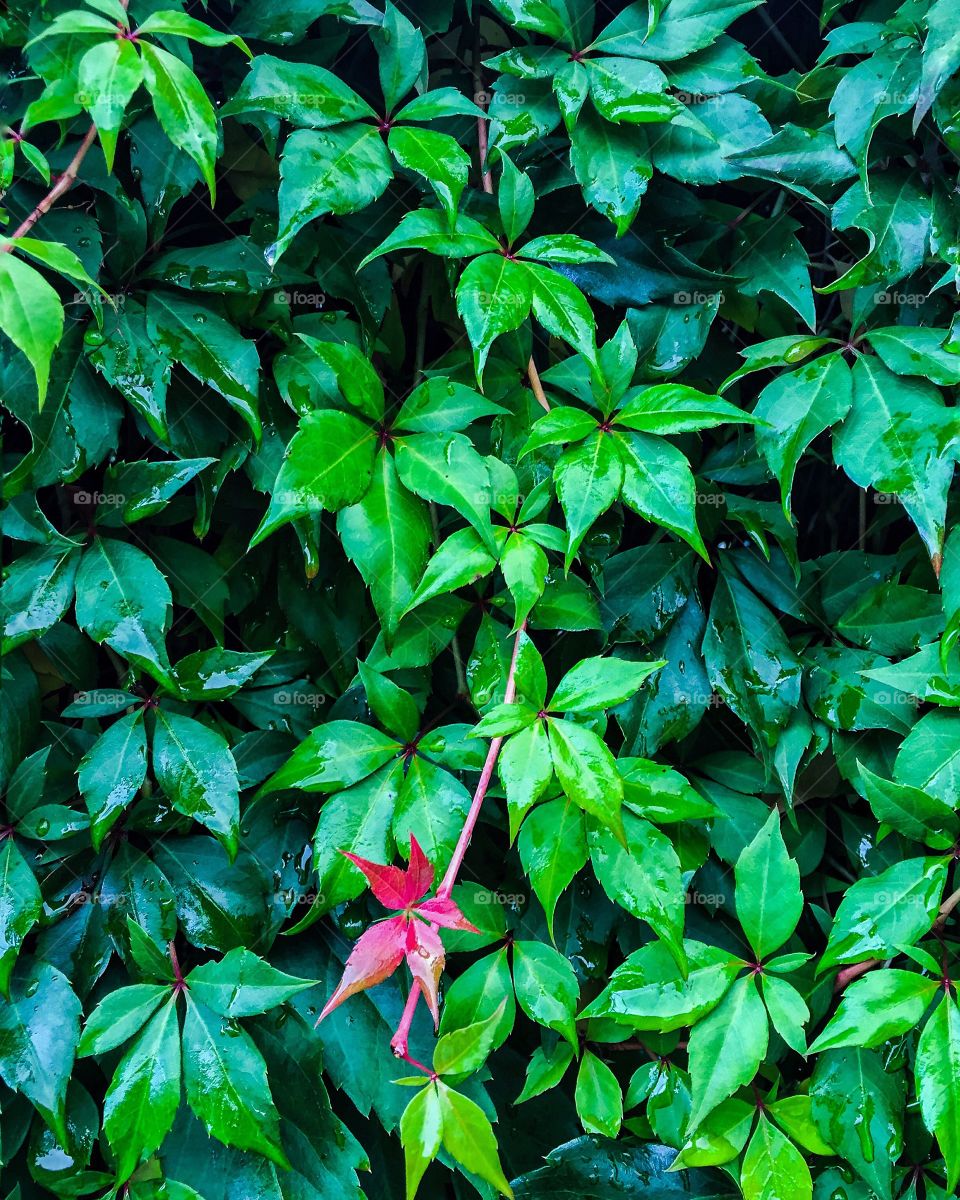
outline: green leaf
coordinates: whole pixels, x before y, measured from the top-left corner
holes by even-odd
[[[43,900],[36,878],[16,845],[12,834],[8,834],[0,846],[0,992],[9,1002],[11,977],[22,942],[40,917],[43,909]]]
[[[788,1195],[799,1200],[811,1200],[813,1188],[810,1172],[802,1154],[782,1132],[761,1113],[758,1123],[744,1155],[741,1171],[741,1186],[745,1200],[775,1200]]]
[[[589,835],[591,861],[598,880],[610,899],[639,919],[646,921],[668,947],[683,971],[687,969],[682,937],[684,920],[685,890],[682,882],[680,861],[670,840],[648,822],[630,813],[623,813],[623,827],[626,835],[623,844],[605,829],[594,826]]]
[[[438,1085],[429,1080],[424,1087],[414,1096],[405,1109],[400,1124],[400,1137],[404,1149],[406,1168],[406,1200],[413,1200],[427,1167],[440,1150],[443,1127],[443,1112],[440,1101]]]
[[[321,410],[306,414],[289,445],[271,494],[270,505],[250,543],[254,547],[283,525],[299,517],[337,510],[361,501],[371,484],[375,468],[376,437],[373,429],[351,415],[330,410]]]
[[[454,1091],[441,1081],[435,1083],[442,1117],[442,1138],[444,1147],[459,1164],[511,1199],[513,1194],[500,1165],[496,1139],[489,1121],[481,1108],[470,1099]]]
[[[144,64],[130,40],[115,39],[99,43],[87,51],[80,60],[77,69],[77,98],[87,110],[97,128],[108,171],[112,171],[117,140],[125,109],[144,78]]]
[[[420,715],[415,701],[409,693],[365,663],[359,663],[358,670],[371,710],[388,733],[407,742],[415,738],[420,722]]]
[[[523,867],[545,912],[548,929],[553,937],[554,917],[557,901],[587,860],[588,852],[584,814],[576,802],[569,798],[551,800],[535,808],[524,820],[519,832],[518,849]]]
[[[86,1020],[77,1050],[78,1057],[102,1054],[116,1048],[142,1029],[164,1000],[170,998],[171,987],[157,984],[135,984],[127,987],[121,987],[105,996]]]
[[[898,862],[872,878],[860,878],[847,889],[836,912],[827,947],[818,969],[821,973],[836,966],[892,955],[900,946],[910,946],[929,930],[936,918],[946,878],[946,862],[935,858],[914,858]]]
[[[960,38],[948,4],[943,0],[936,0],[927,11],[923,20],[928,33],[923,46],[921,82],[912,126],[915,131],[949,79],[960,67]],[[955,1187],[955,1183],[950,1183],[949,1188]]]
[[[544,1093],[557,1085],[561,1080],[574,1057],[574,1053],[566,1042],[559,1041],[550,1052],[539,1046],[534,1052],[527,1067],[526,1077],[523,1089],[515,1101],[517,1105]]]
[[[405,215],[395,230],[361,261],[358,269],[362,270],[368,264],[383,254],[406,249],[423,249],[435,254],[452,258],[461,258],[498,250],[499,244],[494,236],[476,220],[464,214],[458,214],[452,230],[444,214],[428,209],[419,209]],[[481,285],[478,289],[477,303],[485,292]]]
[[[686,1026],[696,1026],[724,997],[742,965],[740,960],[721,949],[693,940],[684,940],[683,949],[688,971],[684,977],[674,951],[663,942],[651,942],[632,954],[614,970],[605,989],[581,1014],[581,1018],[606,1017],[635,1029],[667,1033]]]
[[[548,709],[559,712],[587,712],[604,710],[622,703],[636,692],[648,676],[665,665],[663,660],[652,662],[635,662],[620,658],[597,657],[583,660],[564,675],[550,699]]]
[[[807,1054],[807,1049],[804,1028],[810,1018],[810,1012],[801,994],[787,981],[773,975],[763,974],[760,981],[762,995],[773,1027],[790,1048],[799,1054]]]
[[[579,985],[573,969],[568,960],[554,948],[538,942],[528,941],[515,941],[513,948],[513,976],[517,1000],[521,1008],[530,1019],[558,1032],[567,1039],[576,1054],[579,1049],[574,1021],[579,993]]]
[[[545,266],[531,263],[526,266],[530,277],[530,296],[533,315],[547,332],[566,341],[583,356],[592,369],[600,373],[597,358],[595,320],[586,298],[577,286],[563,275]]]
[[[358,123],[324,131],[298,130],[287,138],[280,164],[279,225],[277,239],[266,251],[267,262],[272,266],[286,252],[298,232],[309,222],[327,214],[343,215],[366,207],[384,192],[393,175],[387,148],[376,128]]]
[[[960,819],[952,808],[940,798],[921,789],[881,778],[871,772],[862,764],[857,763],[866,797],[877,819],[911,839],[942,849],[952,846],[960,833]]]
[[[191,998],[188,991],[187,1008],[183,1029],[183,1063],[187,1102],[209,1131],[218,1141],[247,1150],[254,1150],[284,1169],[290,1165],[280,1143],[279,1118],[270,1093],[263,1057],[248,1034]]]
[[[178,11],[153,11],[140,26],[138,32],[171,35],[185,37],[208,46],[217,47],[233,43],[250,55],[242,39],[233,34],[217,31],[205,23]]]
[[[916,270],[923,263],[931,222],[930,200],[918,187],[910,175],[904,172],[887,172],[872,179],[869,195],[862,183],[855,183],[833,206],[832,221],[835,229],[858,228],[866,234],[870,246],[867,254],[835,280],[820,289],[827,294],[851,288],[871,285],[892,286]]]
[[[57,293],[39,272],[12,254],[0,254],[0,330],[27,358],[33,368],[41,409],[47,394],[51,357],[63,334],[64,310]]]
[[[954,422],[938,391],[928,383],[896,376],[874,358],[860,356],[853,368],[853,406],[849,417],[834,435],[834,455],[837,462],[857,485],[896,495],[915,525],[937,567],[942,555],[947,491],[955,468],[943,451],[942,446]]]
[[[693,475],[685,456],[668,442],[646,434],[617,435],[616,443],[624,464],[622,500],[645,518],[679,535],[705,560],[709,558],[697,525],[696,513],[697,493]]]
[[[654,169],[634,133],[628,126],[618,126],[601,119],[589,106],[585,106],[571,132],[571,163],[586,202],[614,224],[618,238],[633,224]]]
[[[505,949],[501,949],[476,961],[455,980],[448,990],[441,1016],[440,1033],[444,1037],[448,1032],[479,1023],[500,1014],[493,1028],[492,1045],[495,1050],[503,1044],[513,1027],[516,1015],[516,1005],[513,986]]]
[[[399,101],[412,89],[424,71],[426,55],[423,35],[398,8],[387,0],[382,24],[374,34],[374,42],[378,55],[380,80],[387,112],[391,111]]]
[[[196,701],[213,701],[229,697],[244,687],[271,658],[274,651],[253,652],[235,651],[215,647],[209,650],[198,651],[181,659],[174,668],[181,695]]]
[[[757,423],[758,417],[745,412],[718,396],[705,394],[683,384],[657,384],[628,392],[622,405],[613,418],[613,422],[638,432],[666,434],[696,431],[733,423]]]
[[[497,197],[501,220],[508,245],[512,245],[525,231],[532,217],[535,204],[535,196],[533,184],[528,175],[518,169],[506,154],[501,154],[502,172],[499,183]],[[526,257],[530,251],[525,247]]]
[[[548,735],[541,721],[535,721],[508,739],[500,752],[497,770],[506,793],[511,842],[515,839],[526,815],[543,794],[554,774]]]
[[[937,981],[909,971],[888,968],[870,973],[848,985],[843,992],[837,1012],[809,1048],[811,1054],[846,1046],[875,1047],[917,1027],[938,988]]]
[[[613,756],[599,736],[591,730],[570,720],[552,719],[547,723],[551,755],[557,778],[566,795],[610,829],[618,840],[623,840],[623,826],[621,814],[623,787]]]
[[[519,327],[528,316],[533,300],[532,292],[534,281],[527,267],[502,255],[485,253],[473,260],[463,272],[456,289],[456,305],[473,349],[476,374],[481,381],[490,350],[496,338]]]
[[[165,355],[182,365],[197,381],[219,393],[244,421],[257,441],[261,435],[258,396],[260,364],[255,343],[240,336],[235,326],[211,308],[158,289],[149,293],[146,311],[147,333]]]
[[[190,156],[198,166],[214,203],[216,188],[214,169],[218,138],[216,118],[213,107],[197,77],[180,59],[151,43],[140,42],[144,84],[151,95],[156,116],[170,141]]]
[[[722,1101],[734,1093],[736,1089],[752,1080],[767,1051],[768,1037],[767,1016],[754,979],[746,975],[732,986],[719,1006],[693,1028],[689,1037],[688,1048],[693,1102],[688,1129],[692,1131]]]
[[[140,1162],[159,1147],[170,1130],[180,1104],[181,1080],[181,1053],[177,998],[173,995],[151,1019],[119,1063],[104,1101],[103,1129],[115,1157],[117,1178],[127,1180]]]
[[[882,1200],[890,1200],[892,1167],[901,1154],[903,1143],[902,1121],[903,1093],[901,1080],[886,1072],[882,1059],[872,1052],[856,1049],[826,1051],[817,1060],[810,1087],[811,1113],[818,1130],[826,1143],[834,1148]]]
[[[333,72],[312,63],[286,61],[269,54],[259,54],[251,61],[249,71],[234,96],[221,110],[225,116],[256,112],[269,113],[299,127],[321,128],[362,119],[374,119],[376,115],[373,109]]]
[[[43,635],[63,618],[72,600],[79,559],[74,548],[58,546],[42,547],[30,550],[16,559],[10,565],[0,591],[0,615],[3,621],[2,634],[2,651],[5,655],[19,645]]]
[[[408,611],[436,596],[445,594],[472,583],[490,573],[496,567],[496,560],[486,547],[477,532],[468,527],[454,532],[442,543],[428,563],[408,607]]]
[[[960,383],[960,359],[943,346],[948,334],[946,330],[921,327],[892,326],[869,330],[864,336],[888,369],[900,375],[924,377],[941,386],[949,386]]]
[[[924,1123],[936,1137],[947,1166],[947,1190],[954,1190],[960,1177],[960,1097],[957,1092],[956,1081],[960,1072],[960,1011],[949,991],[943,997],[924,1028],[918,1043],[916,1064],[917,1090]]]
[[[96,642],[104,643],[174,691],[165,643],[165,635],[171,619],[171,594],[166,580],[150,557],[136,546],[111,538],[97,537],[84,553],[76,578],[76,616],[79,627]]]
[[[298,979],[277,970],[258,956],[243,948],[236,948],[227,954],[218,962],[209,962],[193,969],[187,977],[187,984],[195,1001],[227,1019],[257,1015],[281,1004],[305,989],[314,986],[314,981]]]
[[[762,391],[753,416],[766,424],[757,431],[757,445],[780,484],[784,512],[790,517],[790,496],[798,463],[814,439],[846,416],[853,402],[850,370],[839,353],[827,354],[796,370],[779,376]]]
[[[472,524],[492,554],[497,550],[490,524],[489,510],[492,497],[488,469],[485,462],[464,434],[424,434],[398,439],[396,454],[397,473],[405,487],[425,500],[451,507]]]
[[[99,849],[106,835],[143,785],[147,771],[147,741],[142,710],[119,718],[94,743],[79,764],[79,789],[84,798],[90,817],[90,833],[94,849]]]
[[[231,859],[235,858],[239,843],[239,789],[236,765],[228,744],[221,734],[194,719],[161,709],[156,712],[156,724],[152,747],[152,766],[158,783],[175,809],[209,828],[223,845]]]
[[[738,717],[766,744],[773,745],[799,700],[801,667],[799,660],[786,638],[778,621],[758,597],[738,579],[726,571],[720,571],[703,645],[704,660],[712,687]]]
[[[497,1009],[484,1019],[445,1034],[438,1040],[434,1051],[433,1070],[441,1075],[466,1075],[478,1070],[486,1060],[493,1048],[497,1030],[503,1017],[506,1004],[502,1002]]]
[[[459,202],[468,178],[470,163],[469,156],[449,134],[414,127],[398,126],[390,130],[387,143],[390,152],[399,167],[412,171],[427,181],[433,189],[452,226],[455,221]]]
[[[500,563],[506,584],[515,602],[514,619],[514,631],[518,630],[525,622],[531,610],[543,594],[549,569],[549,563],[545,553],[533,539],[515,531],[505,541]]]
[[[710,45],[738,17],[756,7],[760,0],[720,0],[719,4],[706,0],[671,0],[652,31],[646,5],[639,3],[631,4],[602,31],[592,44],[592,48],[607,54],[621,54],[660,61],[670,61],[683,58]]]
[[[337,525],[347,556],[353,561],[370,590],[374,605],[382,621],[385,638],[391,642],[401,618],[413,605],[428,558],[431,533],[429,511],[425,502],[402,485],[392,456],[383,448],[374,460],[370,485],[359,502],[340,509]]]
[[[300,744],[287,762],[262,786],[258,796],[290,788],[300,788],[306,791],[335,792],[358,782],[374,772],[402,749],[401,744],[372,727],[341,719],[317,726]]]
[[[960,727],[950,713],[933,711],[927,714],[916,723],[901,744],[894,767],[894,776],[898,783],[923,790],[955,810],[960,803]]]
[[[613,438],[599,431],[589,435],[584,442],[564,452],[554,468],[554,480],[558,498],[563,509],[568,533],[568,542],[565,558],[565,571],[569,568],[591,526],[608,509],[618,496],[624,479],[624,467]]]
[[[589,1049],[583,1055],[578,1072],[575,1090],[575,1100],[578,1116],[585,1131],[609,1137],[616,1137],[622,1123],[623,1105],[620,1086],[612,1070]]]
[[[780,948],[793,933],[802,913],[804,900],[800,887],[800,875],[798,865],[788,854],[780,828],[780,814],[774,810],[759,833],[740,855],[736,864],[736,914],[759,961]]]
[[[21,964],[13,977],[8,999],[0,1007],[0,1077],[11,1090],[21,1092],[31,1103],[62,1145],[68,1144],[65,1103],[79,1032],[80,1003],[65,976],[52,966],[40,960]]]

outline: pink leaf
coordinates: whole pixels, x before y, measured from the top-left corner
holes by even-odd
[[[408,943],[408,918],[397,916],[371,926],[359,938],[347,960],[342,978],[319,1016],[317,1024],[336,1007],[351,995],[380,983],[395,971],[403,959]]]
[[[467,931],[479,934],[480,930],[467,920],[455,902],[448,898],[442,899],[438,897],[421,902],[414,910],[418,915],[431,922],[443,927]]]
[[[439,1005],[438,992],[439,980],[444,967],[444,949],[440,938],[436,931],[421,922],[410,922],[406,940],[406,956],[408,965],[414,978],[419,985],[437,1028],[439,1024]]]

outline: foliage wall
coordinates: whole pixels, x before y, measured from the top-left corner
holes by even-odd
[[[950,533],[959,445],[960,13],[956,0],[826,0],[823,9],[759,0],[422,0],[379,8],[361,0],[10,0],[0,17],[0,398],[3,410],[3,654],[0,708],[0,1195],[190,1200],[457,1197],[738,1197],[754,1200],[944,1200],[960,1179],[960,1012],[956,1000],[960,769],[960,535]]]

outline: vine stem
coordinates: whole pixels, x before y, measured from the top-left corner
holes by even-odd
[[[4,244],[0,246],[0,254],[11,252],[14,248],[13,243],[16,239],[26,236],[43,215],[49,211],[60,197],[66,193],[77,179],[80,166],[97,136],[96,124],[91,124],[70,163],[47,194],[27,216]],[[121,6],[126,12],[130,0],[120,0]]]
[[[502,742],[504,737],[497,737],[491,740],[478,784],[468,813],[461,831],[452,857],[436,894],[438,898],[447,898],[451,893],[471,840],[493,773]],[[409,1033],[421,993],[419,985],[415,981],[408,995],[401,1018],[390,1044],[395,1056],[408,1062],[422,1070],[427,1069],[408,1056]],[[512,703],[516,694],[516,670],[521,642],[526,626],[525,621],[516,632],[504,693],[504,703]]]
[[[83,139],[76,153],[64,172],[60,175],[56,183],[47,194],[27,216],[12,234],[9,240],[0,245],[0,253],[10,252],[15,248],[14,243],[16,239],[26,236],[37,222],[76,181],[80,166],[97,136],[96,125],[91,125]]]
[[[869,959],[844,968],[838,973],[834,985],[834,992],[840,992],[850,983],[867,972],[881,965],[882,959]],[[947,919],[960,903],[960,888],[957,888],[941,905],[933,927],[935,931],[943,927]]]

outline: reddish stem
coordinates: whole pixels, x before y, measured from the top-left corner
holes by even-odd
[[[449,897],[471,840],[494,769],[503,738],[498,736],[491,741],[477,787],[467,816],[449,865],[436,894],[439,899]],[[409,1034],[421,992],[418,984],[414,983],[408,996],[399,1024],[390,1044],[395,1056],[426,1070],[408,1055]],[[516,634],[504,692],[504,703],[512,703],[516,694],[516,669],[521,641],[525,628],[525,621]],[[436,931],[436,926],[431,923],[431,927]]]
[[[14,231],[9,240],[0,246],[0,253],[11,252],[14,248],[13,241],[27,235],[35,224],[75,182],[80,167],[97,134],[96,125],[91,125],[69,165],[48,193]]]
[[[172,939],[168,944],[168,951],[174,975],[174,991],[178,993],[186,990],[186,985],[180,965],[174,941]]]

